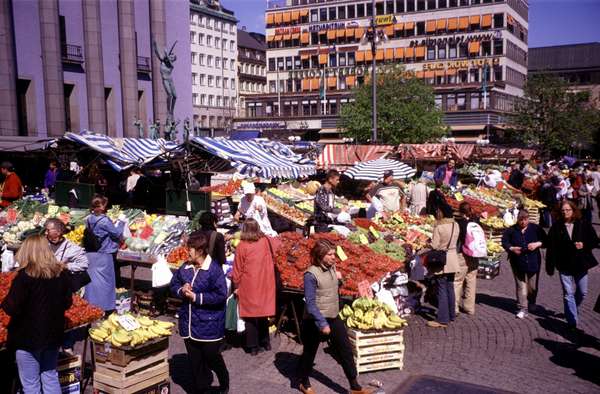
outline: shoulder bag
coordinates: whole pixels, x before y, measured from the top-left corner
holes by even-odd
[[[450,245],[452,241],[455,225],[454,221],[452,224],[452,229],[449,241],[447,247],[443,250],[439,250],[435,249],[431,250],[424,255],[425,259],[424,264],[429,272],[435,272],[439,271],[443,269],[446,263],[447,258],[447,254]]]

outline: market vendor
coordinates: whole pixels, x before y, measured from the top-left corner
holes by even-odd
[[[234,218],[238,223],[242,217],[255,219],[259,224],[262,232],[267,235],[272,236],[276,236],[277,234],[272,228],[268,215],[267,206],[264,197],[256,195],[256,186],[252,183],[247,183],[243,185],[244,197],[241,198],[236,215],[235,213]]]
[[[87,270],[89,264],[87,256],[83,248],[64,238],[67,229],[64,223],[58,219],[54,218],[50,218],[44,223],[45,234],[51,249],[57,260],[65,265],[70,275],[73,291],[77,291],[87,284],[90,280]]]
[[[23,188],[22,183],[18,175],[13,171],[13,167],[12,163],[5,161],[0,164],[0,173],[3,179],[3,186],[1,189],[0,208],[6,208],[15,201],[21,198],[23,194]]]
[[[445,166],[443,165],[437,168],[434,174],[434,181],[441,180],[444,186],[456,187],[457,183],[458,177],[455,166],[456,164],[454,159],[450,159]]]
[[[334,220],[341,211],[343,210],[335,207],[335,196],[332,190],[339,184],[340,174],[337,170],[330,170],[327,174],[325,182],[316,192],[314,200],[315,232],[330,232],[329,225],[333,224]]]
[[[370,203],[374,197],[377,197],[381,203],[384,212],[396,212],[401,210],[404,197],[402,190],[399,184],[394,181],[394,174],[393,170],[388,170],[384,172],[382,181],[374,186],[366,196],[367,199]]]

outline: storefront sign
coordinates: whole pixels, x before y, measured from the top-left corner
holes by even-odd
[[[447,69],[462,69],[471,67],[472,68],[482,67],[487,64],[491,66],[500,65],[500,58],[493,58],[491,59],[485,59],[463,60],[433,63],[427,63],[423,65],[423,70],[426,71],[442,70]]]
[[[235,123],[234,126],[237,129],[255,130],[260,129],[286,129],[286,121],[274,121],[272,122],[247,122]]]
[[[359,66],[352,66],[332,68],[320,69],[299,70],[289,71],[288,78],[291,79],[307,79],[329,77],[358,76],[357,77],[368,75],[371,71],[371,65],[361,65]],[[384,74],[390,72],[394,67],[401,68],[403,67],[399,64],[387,65],[377,67],[377,74]],[[411,75],[412,71],[405,71],[405,75]]]
[[[276,28],[275,30],[275,34],[278,35],[288,34],[295,33],[300,33],[300,29],[301,30],[299,26],[296,26],[294,27]]]
[[[437,38],[428,38],[420,40],[411,40],[409,46],[412,47],[424,46],[445,45],[447,44],[452,45],[456,45],[460,43],[468,42],[473,41],[489,41],[493,39],[495,35],[491,33],[486,34],[466,35],[449,37]]]
[[[393,14],[390,14],[386,15],[380,15],[375,17],[375,25],[378,26],[382,26],[389,25],[394,23],[394,16]]]
[[[313,32],[317,32],[325,30],[334,30],[341,29],[345,28],[346,24],[343,22],[335,22],[331,23],[319,24],[309,26],[308,31]]]

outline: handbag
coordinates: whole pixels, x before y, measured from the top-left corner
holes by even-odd
[[[449,249],[453,236],[455,224],[453,221],[451,235],[447,246],[445,250],[439,250],[435,249],[431,250],[424,255],[425,259],[424,264],[429,272],[435,272],[439,271],[443,269],[446,263],[447,257],[447,253]]]
[[[238,302],[236,296],[232,293],[227,300],[226,305],[226,310],[225,329],[229,331],[237,331],[238,309]]]

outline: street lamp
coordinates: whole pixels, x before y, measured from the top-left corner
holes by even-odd
[[[376,1],[372,0],[372,14],[370,30],[367,30],[359,42],[363,45],[369,42],[371,43],[372,61],[372,138],[372,142],[376,144],[377,138],[377,110],[376,106],[377,104],[376,95],[377,91],[376,86],[376,47],[379,43],[388,41],[388,37],[380,30],[376,30],[376,23],[375,19],[376,13]]]

